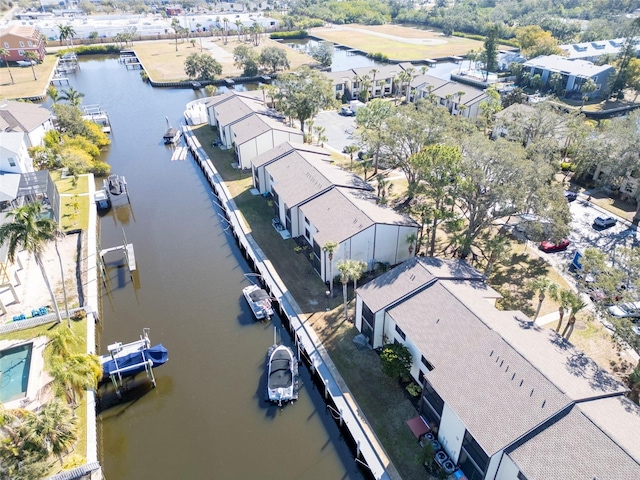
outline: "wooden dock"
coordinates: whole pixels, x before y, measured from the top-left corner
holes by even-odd
[[[51,84],[55,84],[56,81],[57,83],[61,85],[64,82],[66,82],[66,84],[69,84],[69,78],[67,77],[55,77],[51,79]]]
[[[100,255],[102,258],[106,254],[115,251],[119,251],[121,250],[125,252],[125,257],[126,257],[129,270],[132,272],[136,270],[136,265],[135,254],[133,244],[129,243],[129,244],[104,249],[100,251]]]

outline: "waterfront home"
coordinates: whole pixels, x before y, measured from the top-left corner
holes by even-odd
[[[436,88],[430,89],[426,86],[427,96],[433,95],[434,100],[439,105],[447,109],[450,114],[463,116],[467,118],[476,118],[480,112],[480,105],[488,98],[484,90],[466,84],[452,81],[449,81]],[[424,95],[424,90],[420,90],[418,96]]]
[[[586,60],[571,60],[559,55],[546,55],[531,59],[523,63],[523,73],[528,72],[531,78],[539,74],[543,85],[548,86],[552,76],[557,73],[561,75],[563,91],[562,95],[568,97],[574,95],[579,99],[585,94],[580,91],[583,84],[590,78],[596,85],[596,91],[587,93],[588,99],[605,98],[609,91],[609,80],[615,72],[614,66],[606,65],[596,65]]]
[[[17,173],[33,172],[34,168],[32,160],[28,153],[28,148],[42,145],[44,136],[47,131],[53,129],[52,115],[49,110],[39,105],[24,102],[8,101],[0,101],[0,172]]]
[[[262,100],[254,96],[236,92],[237,91],[230,91],[223,94],[214,96],[207,102],[206,107],[210,125],[218,129],[218,134],[222,144],[222,148],[229,149],[233,147],[233,138],[231,134],[231,125],[245,119],[257,112],[266,112],[267,110],[264,106]]]
[[[485,283],[482,275],[463,261],[443,260],[435,258],[413,258],[357,289],[355,325],[375,348],[394,341],[405,345],[412,354],[411,377],[421,385],[420,415],[435,434],[444,451],[469,479],[497,479],[558,480],[570,478],[640,478],[640,443],[636,441],[640,426],[640,407],[626,398],[628,388],[552,330],[538,327],[520,311],[500,311],[493,306],[499,295]]]
[[[596,62],[600,58],[604,56],[617,57],[623,48],[625,43],[626,38],[618,38],[616,39],[602,40],[598,41],[559,45],[559,48],[564,51],[565,56],[571,60],[584,60],[592,62]],[[634,42],[635,42],[636,56],[640,56],[640,37],[635,37]]]
[[[243,169],[248,169],[252,167],[251,160],[257,156],[285,142],[304,142],[304,137],[303,132],[298,129],[286,126],[280,121],[267,115],[268,112],[254,113],[243,119],[229,125],[230,137],[234,146],[239,167]]]
[[[27,25],[14,24],[6,28],[0,29],[0,45],[10,53],[2,59],[11,62],[26,61],[25,52],[32,52],[37,56],[39,61],[42,61],[46,53],[45,38],[38,29]]]

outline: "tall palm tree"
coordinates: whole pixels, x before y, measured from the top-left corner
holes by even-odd
[[[372,97],[375,98],[376,96],[376,76],[378,72],[379,74],[379,70],[375,68],[372,68],[369,72],[372,76],[372,84],[373,88]]]
[[[47,288],[50,294],[54,309],[59,323],[62,322],[55,295],[51,286],[41,257],[44,245],[54,238],[57,226],[53,220],[41,217],[42,209],[41,203],[28,203],[8,213],[7,217],[13,220],[0,226],[0,245],[8,243],[7,257],[13,264],[15,260],[18,248],[23,248],[33,256],[42,273]]]
[[[201,53],[203,49],[202,44],[201,27],[203,26],[199,23],[197,23],[196,25],[197,33],[199,38],[200,48]]]
[[[570,337],[573,332],[576,320],[576,314],[581,310],[586,307],[587,304],[584,302],[578,294],[571,292],[572,293],[570,301],[570,314],[569,319],[561,335],[568,341]]]
[[[337,263],[337,267],[340,273],[340,277],[343,288],[343,299],[344,313],[345,321],[349,320],[348,319],[347,296],[347,291],[348,283],[352,275],[351,271],[353,270],[352,260],[339,260]]]
[[[26,59],[30,61],[30,64],[34,78],[34,81],[37,81],[37,77],[35,71],[34,65],[38,63],[39,59],[39,58],[35,52],[31,51],[25,51],[23,55]]]
[[[55,398],[48,402],[36,413],[28,416],[25,421],[25,425],[27,433],[27,438],[36,445],[44,450],[57,456],[62,466],[63,460],[62,455],[70,451],[77,439],[77,417],[73,416],[69,408],[58,399]]]
[[[179,20],[176,18],[174,18],[171,23],[172,28],[174,29],[175,37],[175,45],[176,53],[178,50],[178,36],[180,29]]]
[[[235,22],[238,38],[239,42],[241,39],[242,30],[243,25],[242,21],[239,19],[238,18]]]
[[[322,249],[327,255],[329,261],[330,293],[333,297],[333,281],[332,262],[334,254],[338,246],[337,242],[329,241],[323,245]]]
[[[60,95],[60,99],[66,101],[71,105],[77,107],[81,104],[81,99],[85,96],[84,93],[77,91],[72,86],[67,90],[62,90],[62,94]]]
[[[225,46],[228,42],[228,29],[229,19],[226,17],[224,17],[223,20],[224,29],[223,30],[223,44],[225,44]]]
[[[564,289],[556,289],[551,291],[550,290],[550,295],[553,300],[559,303],[558,314],[559,312],[559,318],[558,323],[555,329],[556,332],[559,333],[567,309],[571,306],[571,302],[574,295],[576,295],[572,291]]]
[[[10,76],[11,80],[11,84],[15,84],[14,79],[11,72],[7,58],[9,54],[9,50],[3,47],[0,47],[0,57],[2,57],[4,61]]]
[[[530,285],[533,290],[538,293],[538,304],[533,320],[534,323],[538,317],[543,303],[546,297],[547,292],[554,291],[558,289],[558,285],[551,281],[546,277],[541,276],[533,280]]]
[[[354,284],[354,293],[357,288],[357,282],[363,275],[367,268],[367,263],[363,261],[354,261],[353,268],[351,272],[352,276],[351,278]]]
[[[70,43],[71,48],[73,48],[73,37],[77,34],[72,25],[66,25],[58,24],[60,42],[66,41],[67,46]]]

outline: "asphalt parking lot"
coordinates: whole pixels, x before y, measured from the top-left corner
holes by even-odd
[[[314,119],[314,126],[320,126],[325,128],[325,135],[328,139],[327,144],[338,151],[342,151],[344,147],[358,142],[352,136],[355,129],[355,116],[352,117],[339,115],[337,110],[328,110],[318,113]]]

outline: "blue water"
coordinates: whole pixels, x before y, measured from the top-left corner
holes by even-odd
[[[8,349],[0,352],[0,402],[4,403],[24,397],[26,393],[28,384],[31,358],[32,344],[29,343]]]

